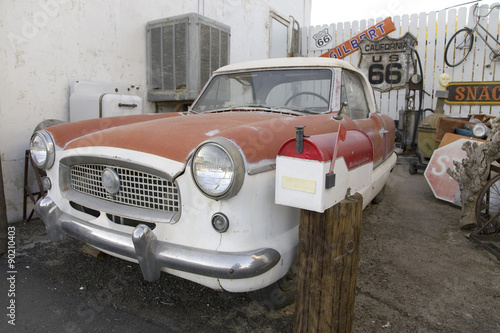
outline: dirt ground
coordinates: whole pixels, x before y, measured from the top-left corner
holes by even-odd
[[[466,233],[458,229],[459,209],[434,197],[422,174],[409,175],[407,163],[398,165],[392,174],[385,193],[385,199],[381,204],[368,206],[363,213],[362,235],[355,310],[354,332],[500,332],[500,261],[488,252],[468,240]],[[82,243],[69,238],[59,244],[50,243],[40,219],[27,223],[14,224],[16,231],[15,326],[8,325],[8,302],[12,297],[6,297],[10,284],[6,257],[1,258],[0,269],[2,273],[0,307],[2,312],[0,332],[241,332],[293,332],[294,304],[278,311],[269,312],[253,299],[252,294],[234,294],[214,291],[167,274],[153,284],[143,280],[138,266],[109,256],[103,259],[97,259],[81,253]]]

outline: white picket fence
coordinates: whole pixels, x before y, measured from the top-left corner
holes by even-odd
[[[434,110],[437,100],[434,96],[434,92],[439,87],[438,78],[441,73],[449,73],[452,82],[481,81],[500,81],[500,61],[491,63],[489,57],[490,51],[481,38],[477,37],[476,44],[464,63],[456,67],[451,68],[446,65],[444,59],[446,43],[456,31],[466,26],[473,27],[475,20],[472,6],[468,8],[464,7],[434,12],[392,17],[396,30],[388,35],[393,38],[400,38],[408,31],[417,38],[417,51],[420,57],[423,69],[424,89],[423,109],[429,108]],[[302,52],[304,56],[319,56],[330,49],[353,37],[384,19],[380,18],[375,20],[366,20],[303,28],[302,33]],[[381,93],[376,91],[376,99],[381,112],[390,116],[394,119],[399,119],[399,111],[406,109],[405,89]],[[500,105],[445,105],[445,113],[453,117],[466,117],[471,114],[489,114],[499,116]],[[498,39],[500,28],[499,19],[500,13],[499,9],[493,9],[487,18],[482,18],[481,23],[488,28],[489,32]],[[329,33],[334,40],[322,48],[318,48],[312,36],[327,28]],[[353,53],[344,59],[358,66],[359,51]],[[489,5],[484,5],[479,8],[481,15],[485,15],[490,9]],[[418,107],[418,101],[415,106]]]

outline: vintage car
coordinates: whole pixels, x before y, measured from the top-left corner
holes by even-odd
[[[289,58],[264,60],[225,66],[215,71],[188,112],[138,115],[87,120],[54,126],[35,132],[30,143],[32,160],[46,175],[43,181],[47,194],[36,203],[36,212],[44,222],[50,239],[57,242],[66,234],[89,244],[107,253],[139,264],[145,279],[151,281],[158,279],[162,271],[184,278],[214,289],[235,292],[256,291],[272,307],[282,307],[294,299],[293,267],[298,245],[299,208],[274,203],[277,153],[285,142],[296,137],[296,127],[304,126],[305,137],[336,133],[341,123],[348,133],[357,132],[365,140],[349,143],[349,134],[339,159],[363,150],[367,156],[360,162],[351,163],[349,170],[355,170],[361,162],[370,167],[366,172],[370,182],[361,189],[365,206],[373,200],[381,198],[386,180],[397,159],[394,153],[395,123],[390,117],[377,113],[373,93],[367,79],[359,69],[341,60],[318,58]]]

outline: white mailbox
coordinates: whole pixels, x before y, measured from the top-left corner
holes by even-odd
[[[345,198],[349,188],[352,193],[362,190],[371,184],[373,169],[373,144],[366,134],[357,130],[348,130],[345,134],[344,141],[337,139],[337,133],[326,134],[304,137],[298,134],[296,138],[291,139],[283,144],[277,157],[276,170],[276,185],[275,202],[279,204],[319,212],[323,212]],[[333,170],[330,169],[334,160]]]

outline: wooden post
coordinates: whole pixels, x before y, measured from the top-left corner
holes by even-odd
[[[8,232],[6,206],[5,195],[4,190],[3,175],[1,161],[0,157],[0,255],[1,255],[7,252],[7,245],[8,243],[7,238]]]
[[[358,265],[362,210],[362,196],[357,192],[354,196],[344,200],[321,214],[314,212],[302,210],[299,232],[298,267],[298,275],[297,292],[295,302],[295,321],[294,332],[352,332],[352,327],[354,312],[355,290]]]

